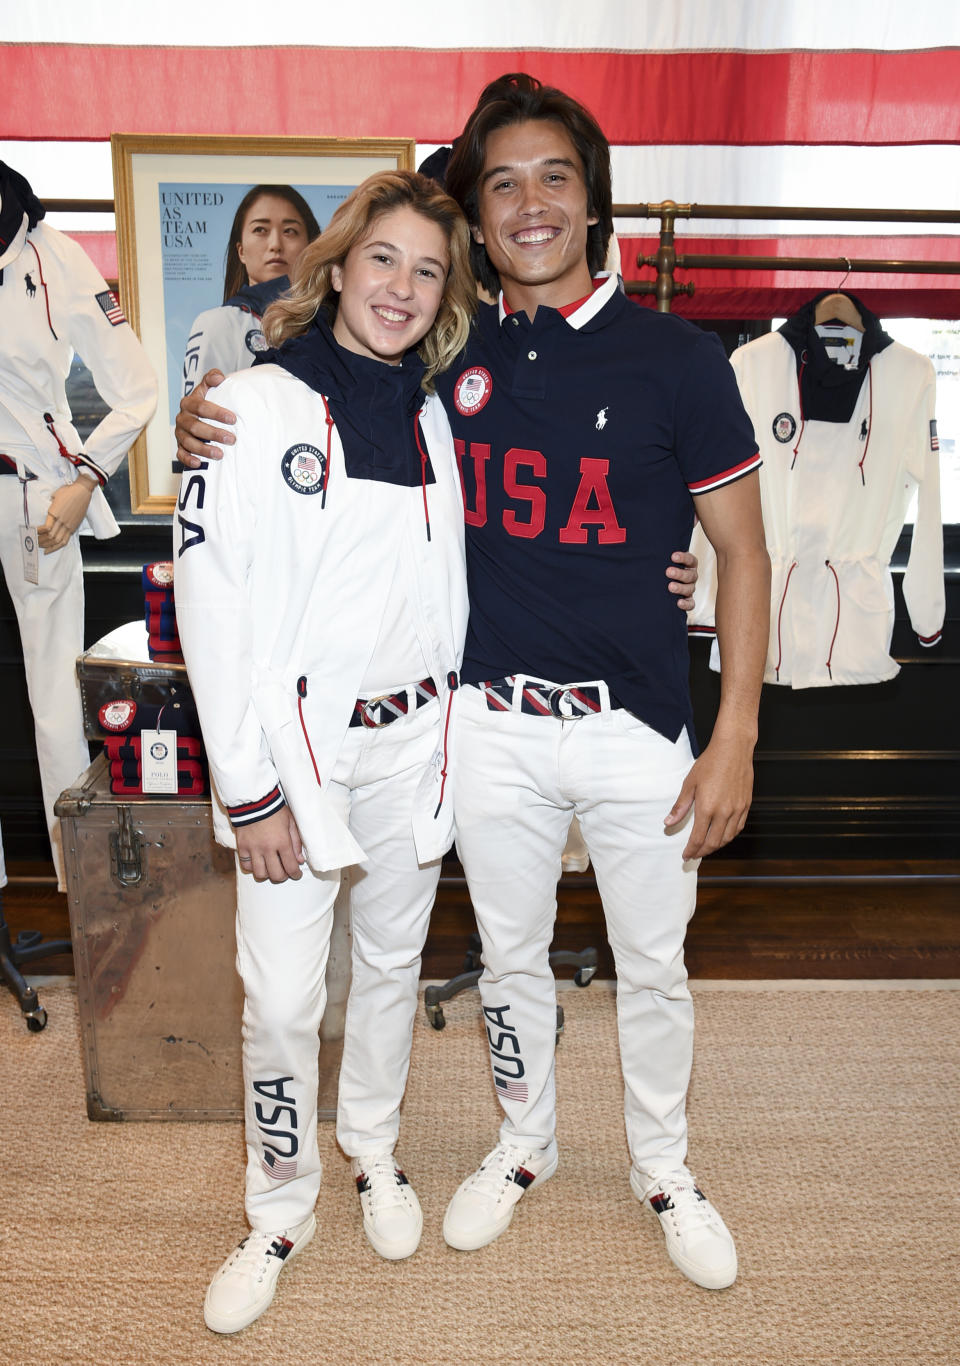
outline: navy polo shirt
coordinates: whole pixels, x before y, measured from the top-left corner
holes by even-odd
[[[719,339],[680,319],[630,304],[611,276],[587,300],[562,311],[540,306],[532,322],[523,314],[482,303],[466,351],[436,383],[450,418],[464,489],[470,613],[462,680],[470,684],[519,672],[558,683],[605,679],[616,701],[672,741],[687,727],[695,746],[689,695],[686,621],[664,575],[672,552],[688,546],[694,522],[694,497],[750,473],[761,464],[750,423]]]

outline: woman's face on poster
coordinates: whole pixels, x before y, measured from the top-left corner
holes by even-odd
[[[285,275],[292,278],[297,259],[308,242],[307,230],[301,215],[288,200],[272,195],[260,195],[248,209],[237,245],[237,253],[246,270],[251,285],[263,283]]]

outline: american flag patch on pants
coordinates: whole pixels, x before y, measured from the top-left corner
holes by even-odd
[[[498,1094],[504,1098],[524,1103],[528,1102],[528,1083],[508,1079],[495,1074],[494,1079]]]

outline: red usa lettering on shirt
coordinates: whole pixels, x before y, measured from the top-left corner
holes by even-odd
[[[620,544],[626,541],[626,529],[619,523],[607,479],[610,463],[607,459],[581,457],[579,464],[580,479],[571,506],[563,509],[567,519],[557,535],[561,544],[586,545],[595,528],[597,545]],[[501,516],[503,527],[510,536],[534,540],[544,532],[548,514],[547,459],[541,451],[511,447],[503,458],[503,493],[515,506],[505,506]],[[454,443],[460,476],[467,526],[482,527],[488,523],[487,482],[491,448],[489,443],[471,442],[468,449],[464,439],[455,438]],[[473,507],[469,505],[464,468],[468,459],[472,467]]]

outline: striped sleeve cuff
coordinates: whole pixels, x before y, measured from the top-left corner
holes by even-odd
[[[752,457],[727,470],[700,481],[688,483],[687,487],[693,496],[713,491],[739,479],[759,468],[763,464],[758,450]]]
[[[942,629],[932,635],[927,637],[919,636],[917,638],[920,645],[925,648],[929,648],[939,644],[942,638]]]
[[[688,636],[693,637],[712,639],[716,637],[716,630],[715,626],[703,624],[688,625]]]
[[[234,828],[256,823],[272,815],[287,805],[278,785],[267,794],[257,801],[227,807],[227,813]]]
[[[101,488],[107,483],[107,475],[96,463],[82,452],[79,452],[76,456],[72,457],[72,461],[78,470],[81,470],[91,474],[96,478]]]

